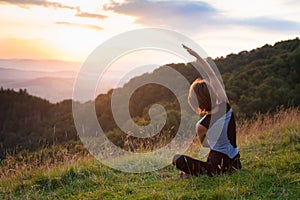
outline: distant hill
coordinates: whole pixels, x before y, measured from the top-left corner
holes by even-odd
[[[68,62],[56,60],[42,60],[20,59],[0,59],[0,85],[4,88],[11,88],[17,90],[22,89],[26,89],[28,93],[48,100],[55,103],[63,100],[64,99],[70,99],[72,95],[73,84],[81,63],[73,62]],[[55,84],[57,86],[54,88]]]
[[[42,60],[20,59],[0,59],[0,85],[5,89],[9,88],[17,90],[26,88],[27,92],[32,95],[49,100],[51,103],[55,103],[72,98],[73,86],[76,77],[82,63],[61,61],[57,60]],[[107,71],[104,78],[101,83],[101,87],[97,88],[96,94],[100,94],[105,93],[111,89],[117,87],[116,85],[122,85],[127,82],[133,77],[152,71],[159,66],[155,65],[146,65],[125,75],[123,74],[128,71],[126,67],[118,67],[114,66]],[[119,76],[124,76],[122,81],[119,80]],[[87,99],[78,99],[84,101]]]
[[[72,78],[68,78],[48,77],[40,77],[42,78],[38,78],[26,80],[20,80],[17,82],[10,82],[4,85],[8,88],[13,88],[24,89],[28,88],[28,92],[33,95],[41,97],[46,99],[50,101],[51,102],[58,102],[62,100],[60,99],[69,99],[72,95],[73,84],[75,79],[74,77]]]
[[[300,105],[300,41],[297,37],[296,39],[279,42],[272,46],[268,45],[249,51],[243,51],[237,54],[231,54],[225,57],[216,58],[214,61],[220,70],[229,97],[233,108],[239,119],[253,115],[253,113],[259,113],[272,112],[281,106],[287,107]],[[0,95],[0,146],[2,154],[1,156],[5,158],[5,151],[9,152],[18,151],[23,149],[34,150],[53,144],[59,144],[71,140],[78,140],[73,121],[71,106],[71,100],[67,100],[56,104],[52,104],[43,99],[31,96],[24,88],[16,92],[12,90],[1,88]],[[148,112],[149,107],[155,103],[161,103],[166,109],[170,118],[162,131],[163,133],[172,135],[176,130],[180,116],[178,102],[174,94],[163,87],[153,84],[149,84],[141,87],[133,93],[130,103],[129,108],[131,115],[137,123],[146,124],[149,119]],[[108,93],[99,95],[95,102],[98,119],[103,129],[109,138],[120,146],[124,145],[121,139],[124,135],[117,127],[113,118],[111,108],[111,97],[113,90],[110,90]],[[134,78],[121,88],[114,90],[118,94],[126,93],[129,87],[143,80],[150,80],[158,76],[164,70],[165,65],[151,72]],[[176,70],[184,76],[191,82],[200,76],[191,64],[169,64],[168,66]],[[43,84],[51,84],[52,78],[46,79],[38,79],[23,83],[40,86]],[[178,84],[177,90],[182,94],[182,98],[186,99],[187,89]],[[52,90],[59,89],[60,85],[55,83]],[[71,84],[62,80],[61,84]]]
[[[0,68],[0,85],[5,88],[12,88],[17,90],[22,89],[27,89],[28,92],[33,95],[44,98],[52,102],[57,102],[63,99],[69,99],[72,95],[73,84],[76,76],[76,71],[56,71],[52,72],[40,71],[33,71],[17,69]]]
[[[30,71],[38,71],[42,70],[47,72],[64,71],[76,71],[80,68],[80,63],[76,62],[63,61],[59,60],[44,60],[24,59],[0,59],[0,68],[15,69]]]
[[[45,77],[55,77],[59,78],[64,77],[76,77],[77,74],[75,70],[71,71],[61,71],[63,70],[50,72],[44,71],[40,71],[26,70],[7,68],[0,68],[0,80],[2,83],[2,80],[12,80],[19,79],[17,80],[28,79],[26,80],[31,79]]]

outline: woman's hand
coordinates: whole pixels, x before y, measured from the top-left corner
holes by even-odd
[[[201,58],[198,53],[195,52],[195,51],[188,47],[183,44],[182,43],[183,48],[187,50],[187,52],[193,56],[197,59],[201,59]]]

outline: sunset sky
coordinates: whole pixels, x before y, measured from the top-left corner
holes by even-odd
[[[94,0],[77,1],[73,0],[0,0],[0,59],[13,58],[48,59],[54,59],[81,62],[101,43],[113,36],[129,30],[146,27],[164,28],[177,31],[186,35],[202,46],[210,57],[224,56],[230,53],[237,53],[243,50],[250,50],[268,43],[272,44],[277,41],[291,39],[299,37],[300,29],[300,0],[254,0],[250,1],[232,0],[191,1],[179,0],[138,0],[116,1]]]

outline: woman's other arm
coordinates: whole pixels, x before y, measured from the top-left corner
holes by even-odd
[[[209,145],[206,138],[207,129],[202,125],[201,124],[197,124],[196,127],[196,131],[197,135],[199,138],[202,146],[205,147],[209,147]]]

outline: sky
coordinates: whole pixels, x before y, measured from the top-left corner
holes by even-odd
[[[209,0],[197,1],[175,0],[94,0],[77,1],[73,0],[0,0],[0,59],[20,58],[25,59],[49,59],[82,62],[97,46],[112,37],[121,33],[135,29],[148,27],[163,28],[179,32],[189,37],[195,41],[213,58],[223,56],[232,53],[237,53],[244,50],[250,50],[267,44],[273,44],[278,41],[299,37],[300,29],[300,0],[254,0],[250,1],[236,0]]]

